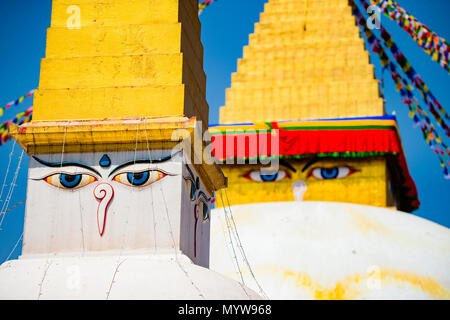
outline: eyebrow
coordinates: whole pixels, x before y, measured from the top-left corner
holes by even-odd
[[[295,173],[297,170],[290,164],[286,161],[282,159],[280,159],[280,164],[287,168],[293,172]]]
[[[306,164],[302,169],[302,173],[303,172],[309,168],[311,166],[318,161],[320,160],[318,159],[320,158],[316,157],[314,158],[307,163]]]
[[[200,190],[198,195],[199,197],[203,196],[206,201],[208,202],[212,199],[210,198],[208,198],[206,194],[202,191]]]
[[[55,168],[72,166],[79,167],[89,170],[101,177],[101,174],[96,170],[86,165],[79,163],[74,162],[70,162],[54,163],[45,161],[36,157],[37,156],[32,156],[37,162],[48,167]]]
[[[136,160],[130,161],[121,165],[120,165],[113,170],[112,170],[108,176],[109,177],[116,172],[121,169],[127,166],[135,164],[143,164],[161,163],[170,160],[175,154],[158,159],[150,159]]]
[[[188,171],[192,180],[196,180],[194,179],[195,177],[190,168],[188,167],[190,166],[186,166],[186,168]]]

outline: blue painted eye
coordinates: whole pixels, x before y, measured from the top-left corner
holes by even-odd
[[[149,171],[143,171],[145,172],[131,173],[127,173],[127,179],[130,184],[136,186],[140,186],[144,184],[148,181],[150,174],[149,176]]]
[[[309,176],[313,176],[318,179],[324,180],[337,179],[344,178],[354,173],[356,171],[352,169],[352,168],[344,166],[340,167],[324,168],[319,167],[312,170]]]
[[[276,180],[278,176],[278,171],[277,173],[271,174],[261,174],[260,176],[262,181],[267,182],[275,181]]]
[[[61,185],[66,188],[73,188],[77,187],[80,183],[82,179],[82,175],[80,174],[76,175],[64,174],[60,174],[59,180]]]
[[[115,176],[113,180],[128,186],[137,187],[144,187],[150,185],[155,182],[160,180],[166,176],[166,174],[160,171],[156,170],[146,170],[148,171],[136,172],[127,172],[121,173]]]
[[[186,187],[189,193],[189,196],[191,200],[192,201],[196,199],[197,188],[196,187],[196,182],[190,178],[183,178],[185,179]]]
[[[191,182],[190,196],[191,200],[195,199],[195,195],[196,189],[195,185],[192,183]]]
[[[202,201],[203,209],[202,216],[203,214],[203,220],[207,220],[209,217],[208,210],[208,206],[203,202]]]
[[[320,173],[324,179],[334,179],[338,176],[339,170],[339,169],[335,167],[336,168],[322,168]]]
[[[57,173],[44,178],[43,180],[52,186],[57,187],[63,189],[77,189],[85,186],[93,182],[97,181],[97,178],[87,174],[75,174]]]
[[[195,216],[197,220],[201,215],[203,221],[205,221],[209,219],[208,205],[203,201],[201,200],[195,207]]]
[[[258,182],[273,182],[282,180],[286,178],[290,178],[289,174],[284,170],[280,170],[276,172],[272,173],[263,173],[259,170],[253,170],[255,171],[251,171],[244,176],[246,178],[253,181]]]

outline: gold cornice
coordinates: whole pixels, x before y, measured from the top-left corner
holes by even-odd
[[[203,162],[203,152],[205,146],[202,140],[202,135],[197,126],[196,118],[178,117],[165,117],[163,118],[132,118],[116,120],[74,121],[35,121],[16,126],[12,125],[10,129],[12,136],[28,154],[73,153],[142,150],[151,149],[170,149],[179,146],[190,156],[192,165],[194,166],[207,189],[211,193],[227,186],[227,180],[216,163],[210,164]],[[182,143],[189,137],[190,143]]]

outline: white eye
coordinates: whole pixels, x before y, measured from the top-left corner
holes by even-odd
[[[160,180],[166,176],[166,174],[160,171],[156,170],[148,170],[140,172],[126,172],[118,174],[112,179],[125,185],[137,187],[144,187],[149,185],[155,182]]]
[[[83,187],[96,181],[98,179],[88,174],[70,174],[61,172],[59,173],[53,174],[43,179],[44,181],[53,186],[57,187],[61,189],[78,189]]]
[[[201,217],[203,221],[205,221],[209,219],[209,215],[208,208],[207,204],[203,201],[199,201],[198,204],[195,205],[195,215],[196,219],[199,219]]]
[[[270,173],[272,172],[264,172],[260,170],[253,170],[246,174],[244,177],[253,181],[258,182],[270,182],[279,181],[289,177],[288,173],[284,170],[280,170],[276,172]]]
[[[325,180],[344,178],[355,172],[350,167],[342,166],[343,167],[323,168],[316,168],[312,170],[310,175],[311,175],[318,179]]]

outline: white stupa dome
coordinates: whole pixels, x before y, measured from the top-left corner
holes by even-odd
[[[210,268],[237,280],[241,277],[236,267],[230,241],[232,238],[245,284],[255,290],[260,285],[269,299],[450,299],[450,229],[410,214],[382,208],[342,203],[320,202],[275,202],[232,206],[231,210],[238,232],[238,236],[228,231],[223,207],[212,211]],[[235,240],[239,237],[255,279],[240,254]],[[228,212],[230,226],[232,221]]]
[[[205,299],[209,300],[222,299],[237,300],[262,299],[256,293],[237,282],[210,270],[193,264],[185,255],[162,254],[110,255],[97,255],[78,257],[29,257],[5,262],[0,267],[0,299],[120,299],[187,300]]]

